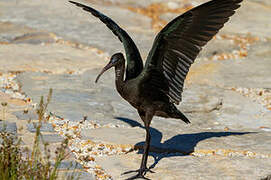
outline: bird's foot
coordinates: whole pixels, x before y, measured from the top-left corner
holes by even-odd
[[[138,172],[137,173],[136,175],[131,177],[125,180],[131,180],[140,178],[142,179],[151,180],[143,176],[146,175],[147,172],[156,173],[148,168],[141,168],[137,170],[133,170],[122,173],[122,175],[129,174],[134,172]]]

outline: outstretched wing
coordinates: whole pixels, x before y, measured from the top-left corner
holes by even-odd
[[[90,7],[77,2],[72,1],[68,1],[74,4],[86,11],[90,12],[93,15],[98,18],[116,35],[122,43],[123,43],[126,54],[127,63],[126,72],[126,80],[132,79],[138,76],[142,70],[143,69],[143,65],[141,57],[137,47],[136,46],[134,42],[128,34],[128,33],[121,28],[111,19],[105,15],[98,11]]]
[[[144,70],[144,75],[150,76],[151,81],[152,85],[157,86],[158,89],[162,87],[156,83],[167,82],[163,84],[168,88],[163,87],[161,90],[169,96],[171,101],[177,104],[181,101],[181,95],[183,88],[184,81],[191,65],[192,64],[204,45],[218,32],[235,12],[235,10],[240,7],[241,0],[213,0],[190,10],[173,20],[162,29],[155,39],[153,46],[148,56]],[[161,76],[162,75],[154,71],[160,71],[165,79],[161,80]],[[164,90],[167,89],[167,92]]]

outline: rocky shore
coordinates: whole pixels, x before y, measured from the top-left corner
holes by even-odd
[[[63,0],[5,0],[0,2],[0,111],[0,132],[4,123],[7,125],[7,130],[21,138],[30,148],[34,130],[32,125],[28,123],[29,119],[38,120],[34,110],[41,96],[47,94],[51,87],[53,91],[53,98],[48,108],[49,122],[42,125],[42,133],[52,148],[61,142],[64,136],[68,134],[72,137],[69,148],[73,155],[63,163],[63,170],[69,162],[77,164],[78,172],[84,173],[80,179],[124,179],[130,176],[120,176],[125,171],[137,169],[140,162],[145,132],[135,109],[120,97],[114,87],[114,75],[112,71],[105,74],[98,84],[94,83],[97,74],[113,53],[124,51],[122,45],[118,40],[102,23],[87,13]],[[189,126],[176,119],[153,118],[151,131],[152,139],[149,164],[156,173],[149,173],[147,177],[154,180],[193,179],[238,179],[251,180],[268,178],[271,173],[271,79],[271,19],[271,0],[244,0],[242,6],[214,39],[208,43],[192,66],[185,84],[182,103],[178,107],[192,122]],[[178,15],[195,6],[206,1],[202,0],[172,0],[168,1],[156,0],[87,0],[81,2],[91,5],[111,17],[125,29],[135,41],[141,51],[143,59],[145,59],[157,32],[169,21]]]

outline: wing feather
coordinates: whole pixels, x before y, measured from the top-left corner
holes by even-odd
[[[72,1],[68,1],[73,4],[74,4],[79,7],[80,7],[84,10],[91,13],[94,16],[98,18],[117,36],[119,40],[123,43],[126,55],[127,64],[126,71],[126,80],[132,79],[138,76],[141,72],[143,68],[143,63],[138,49],[134,42],[128,34],[128,33],[121,28],[120,28],[118,24],[116,23],[111,19],[105,15],[91,7],[82,4],[77,2]]]
[[[145,66],[144,71],[148,71],[149,68],[155,68],[163,75],[162,77],[168,82],[166,83],[168,91],[166,93],[172,102],[178,104],[181,100],[181,96],[183,89],[184,81],[191,65],[203,47],[224,25],[240,6],[241,0],[212,0],[190,10],[168,23],[159,33],[156,37],[152,48],[148,56]],[[152,73],[143,73],[148,76],[153,76],[151,79],[159,78]]]

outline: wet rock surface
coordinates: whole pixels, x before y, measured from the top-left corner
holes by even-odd
[[[25,104],[29,99],[34,105],[40,101],[40,97],[47,94],[49,89],[53,88],[53,97],[47,111],[59,116],[50,124],[43,124],[42,131],[49,144],[59,143],[62,139],[61,135],[68,132],[67,128],[72,129],[74,141],[70,148],[82,165],[79,169],[83,168],[92,174],[83,174],[83,179],[100,179],[104,178],[123,179],[130,177],[120,175],[125,171],[137,169],[140,163],[145,134],[141,121],[135,109],[119,96],[114,87],[114,74],[112,70],[103,75],[98,84],[94,83],[96,76],[107,62],[112,53],[123,51],[122,43],[98,20],[87,13],[63,0],[53,1],[31,0],[11,1],[0,1],[0,101],[8,103],[8,108],[1,106],[1,120],[7,121],[9,130],[17,133],[17,127],[25,125],[27,132],[19,134],[26,145],[34,131],[32,125],[27,123],[28,119],[37,120],[35,111],[24,114],[23,110],[29,106]],[[191,68],[185,83],[182,103],[177,107],[193,122],[188,125],[176,119],[166,119],[155,117],[152,123],[151,134],[152,138],[151,151],[148,164],[156,173],[148,173],[147,177],[152,179],[262,179],[271,174],[271,140],[271,60],[270,19],[271,7],[270,1],[247,0],[221,31],[203,50]],[[142,53],[142,58],[146,57],[156,33],[164,24],[186,10],[205,1],[201,0],[174,0],[167,2],[158,0],[144,1],[117,0],[103,1],[88,0],[83,2],[100,10],[111,17],[125,29],[135,41]],[[89,168],[88,163],[92,164],[93,169]],[[13,75],[6,76],[7,71]]]

